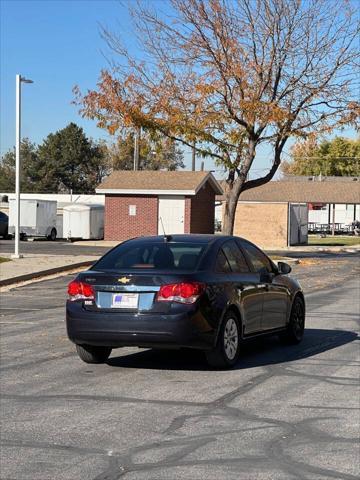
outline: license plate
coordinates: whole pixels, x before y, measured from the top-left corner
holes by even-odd
[[[136,293],[117,293],[112,295],[112,308],[134,309],[138,309],[138,299],[139,295]]]

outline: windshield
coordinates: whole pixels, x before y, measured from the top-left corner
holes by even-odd
[[[150,242],[137,243],[126,242],[111,251],[97,262],[92,268],[96,270],[137,270],[141,269],[152,270],[181,271],[188,270],[192,271],[196,268],[207,245],[206,243],[180,243]]]

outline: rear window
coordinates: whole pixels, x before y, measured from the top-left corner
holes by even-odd
[[[93,268],[97,270],[161,270],[174,271],[195,270],[198,264],[207,244],[175,243],[167,243],[165,242],[140,244],[138,243],[124,243],[106,255],[96,263]]]

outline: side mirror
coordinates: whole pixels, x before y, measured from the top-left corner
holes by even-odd
[[[290,273],[292,269],[291,270],[291,266],[284,262],[278,262],[278,272],[281,274],[285,274],[285,275]]]

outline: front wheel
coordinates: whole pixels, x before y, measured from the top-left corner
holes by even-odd
[[[206,352],[207,361],[209,365],[218,368],[228,368],[234,365],[238,360],[240,348],[240,324],[236,316],[233,312],[228,312],[225,316],[221,326],[216,346],[213,350]]]
[[[76,345],[77,354],[85,363],[96,364],[104,363],[107,360],[111,353],[112,349],[111,347],[94,346],[88,345]]]
[[[294,300],[287,329],[284,333],[280,335],[280,339],[286,344],[299,344],[302,340],[304,334],[305,324],[305,308],[304,301],[298,295]]]

